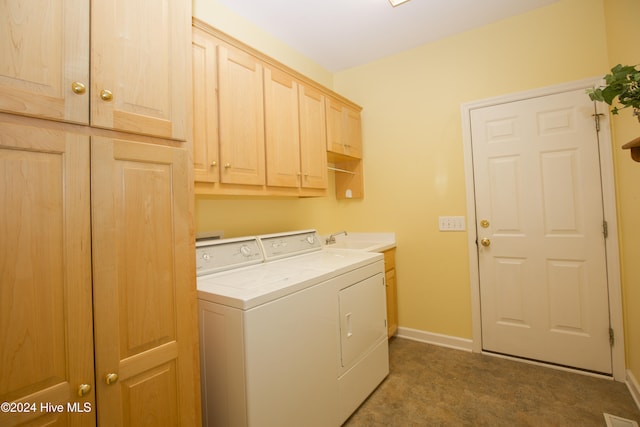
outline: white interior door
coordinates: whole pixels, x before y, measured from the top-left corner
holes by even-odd
[[[603,206],[598,144],[593,115],[594,105],[581,89],[475,109],[471,113],[471,133],[475,189],[483,350],[548,362],[604,373],[612,373],[605,243],[603,231]]]

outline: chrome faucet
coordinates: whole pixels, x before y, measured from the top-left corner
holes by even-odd
[[[336,242],[336,241],[335,237],[339,235],[347,235],[347,232],[345,231],[341,231],[330,235],[326,240],[326,244],[332,244]]]

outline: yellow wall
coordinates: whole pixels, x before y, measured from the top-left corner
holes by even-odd
[[[630,111],[626,110],[618,116],[614,116],[612,121],[614,136],[618,206],[623,291],[626,356],[626,363],[636,380],[640,380],[640,262],[640,196],[638,190],[640,182],[640,164],[631,160],[628,151],[619,149],[620,146],[640,135],[640,124],[632,116]],[[619,63],[632,65],[640,63],[640,27],[637,22],[640,17],[640,3],[636,0],[605,0],[605,12],[607,27],[609,62],[612,66]]]
[[[363,118],[365,200],[336,201],[331,193],[327,198],[298,200],[197,198],[197,230],[224,229],[228,236],[289,230],[299,228],[317,228],[323,233],[344,229],[351,231],[396,231],[398,246],[397,255],[400,326],[464,338],[471,338],[470,293],[466,233],[438,232],[437,219],[439,215],[466,215],[466,207],[460,103],[602,75],[609,70],[611,61],[639,62],[637,50],[617,52],[607,45],[607,24],[620,18],[630,21],[640,13],[628,13],[629,8],[638,9],[638,0],[562,0],[555,4],[336,74],[332,77],[334,89],[364,107]],[[640,265],[629,260],[638,258],[640,229],[630,218],[638,217],[639,203],[633,184],[639,182],[640,164],[631,165],[625,153],[618,152],[621,231],[636,238],[622,238],[626,308],[626,321],[638,325],[640,312],[628,298],[640,301],[639,289]],[[627,356],[635,370],[640,368],[640,341],[628,337],[629,349]],[[616,129],[618,141],[632,139],[635,129],[629,125]],[[258,48],[258,41],[231,27],[222,29]],[[277,59],[295,68],[301,59],[293,51]],[[198,16],[198,3],[206,0],[195,0],[195,15],[215,26],[220,26],[204,13]],[[640,335],[635,327],[627,326],[628,334]],[[625,39],[623,35],[610,31],[612,37]],[[283,52],[280,46],[272,46],[272,52]],[[268,49],[259,48],[272,56]]]

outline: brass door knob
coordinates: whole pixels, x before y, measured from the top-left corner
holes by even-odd
[[[91,385],[87,384],[81,384],[78,388],[78,393],[77,393],[79,397],[83,397],[87,395],[91,390]]]
[[[100,98],[104,101],[108,102],[112,100],[113,99],[113,95],[111,91],[105,89],[100,92]]]
[[[482,238],[480,242],[482,246],[487,247],[489,247],[491,243],[490,239],[486,238]]]
[[[107,385],[109,385],[113,384],[118,381],[118,374],[114,373],[110,373],[105,376],[105,381]]]
[[[480,224],[482,228],[488,228],[490,224],[488,220],[484,219],[480,221]]]
[[[71,84],[72,91],[76,94],[84,94],[86,91],[86,87],[83,83],[75,81]]]

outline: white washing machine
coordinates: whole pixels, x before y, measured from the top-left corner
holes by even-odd
[[[347,250],[323,248],[316,230],[302,231],[242,238],[197,242],[197,258],[203,410],[203,424],[207,426],[340,426],[389,373],[383,255]]]

